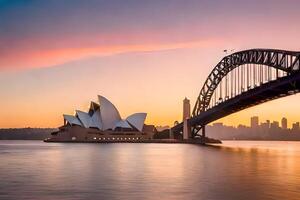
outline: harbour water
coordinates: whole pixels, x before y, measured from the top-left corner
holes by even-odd
[[[0,199],[10,200],[21,199],[64,199],[69,200],[78,199],[141,199],[145,200],[158,199],[192,199],[215,200],[291,199],[300,199],[300,142],[225,141],[222,145],[211,147],[189,144],[83,144],[61,143],[44,143],[40,141],[0,141]]]

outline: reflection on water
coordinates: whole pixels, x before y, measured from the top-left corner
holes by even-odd
[[[0,199],[108,199],[218,199],[222,200],[245,199],[300,199],[300,142],[241,142],[229,141],[219,146],[207,147],[185,144],[52,144],[35,141],[0,141]]]

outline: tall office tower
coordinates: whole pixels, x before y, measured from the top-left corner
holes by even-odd
[[[286,130],[287,128],[287,118],[283,117],[281,121],[281,125],[282,129]]]
[[[251,127],[252,128],[257,128],[259,124],[259,120],[258,116],[255,116],[251,117],[251,123],[250,121]]]

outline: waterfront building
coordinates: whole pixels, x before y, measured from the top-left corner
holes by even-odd
[[[59,127],[59,131],[51,133],[52,137],[47,140],[50,141],[116,141],[135,141],[140,140],[151,139],[156,131],[156,130],[154,125],[146,125],[144,124],[147,114],[145,113],[135,113],[131,115],[124,119],[122,119],[118,110],[109,100],[104,97],[99,95],[98,98],[99,103],[91,102],[89,110],[87,112],[76,110],[75,115],[63,115],[64,122],[63,126]]]

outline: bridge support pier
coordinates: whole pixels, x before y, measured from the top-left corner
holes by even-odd
[[[201,138],[203,143],[205,143],[205,136],[206,138],[205,130],[205,126],[206,125],[202,126],[202,138]]]
[[[174,134],[171,128],[169,130],[169,137],[170,139],[174,139]]]
[[[184,120],[183,135],[183,139],[186,140],[190,139],[191,137],[191,128],[188,122],[188,119],[186,119]]]

